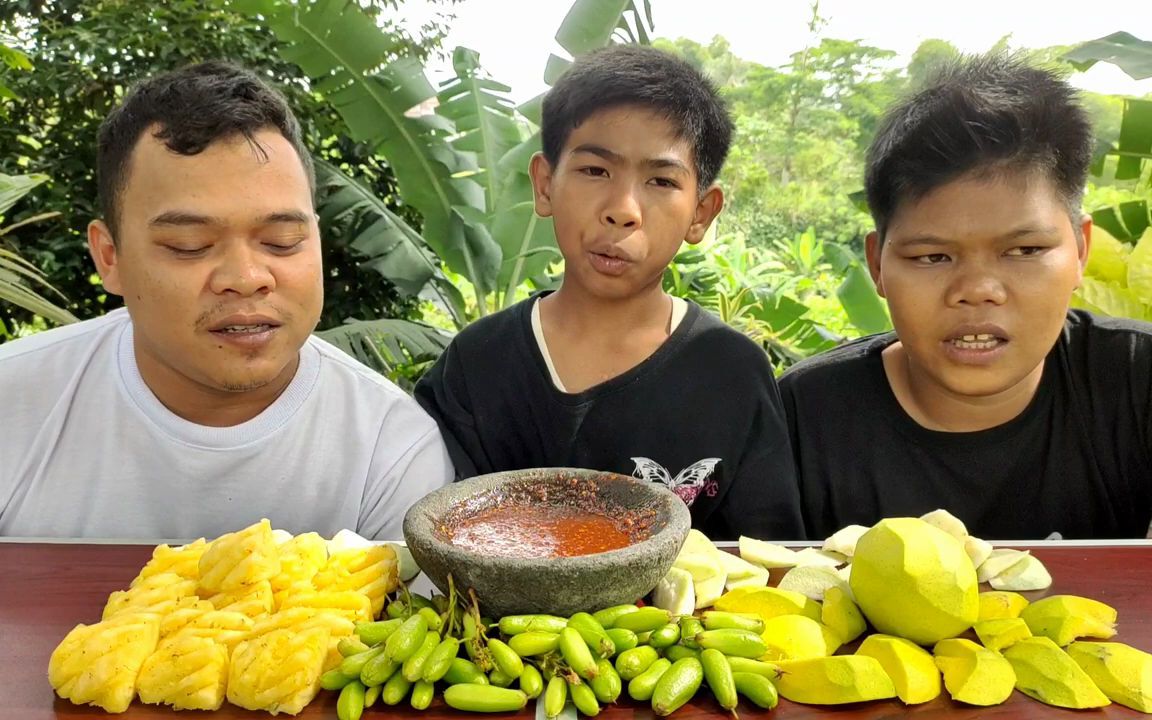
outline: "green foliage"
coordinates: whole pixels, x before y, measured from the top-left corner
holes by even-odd
[[[284,91],[304,128],[306,145],[320,158],[354,176],[394,213],[419,226],[419,214],[397,201],[395,176],[373,148],[350,137],[340,116],[312,93],[303,71],[276,55],[277,40],[257,18],[231,11],[218,2],[175,0],[143,6],[134,0],[13,0],[0,4],[0,33],[12,36],[17,47],[33,60],[37,71],[5,74],[3,81],[18,97],[5,103],[9,120],[0,124],[0,172],[15,174],[32,171],[47,174],[52,180],[37,188],[24,207],[59,213],[53,220],[13,232],[10,242],[72,300],[69,307],[77,316],[92,317],[120,304],[119,298],[102,293],[86,250],[85,227],[98,214],[94,173],[97,127],[132,82],[193,62],[225,57],[262,73]],[[337,325],[352,317],[413,317],[418,302],[396,286],[381,266],[361,267],[362,257],[343,234],[323,225],[326,300],[321,326]],[[424,57],[436,47],[444,29],[433,23],[422,40],[413,40],[387,19],[395,0],[371,0],[363,11],[380,22],[381,34],[390,38],[393,58],[402,54]],[[4,307],[0,317],[27,323],[30,315]]]

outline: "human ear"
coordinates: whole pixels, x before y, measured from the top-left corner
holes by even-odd
[[[529,173],[531,179],[534,197],[534,209],[536,214],[541,217],[550,217],[553,213],[550,193],[553,174],[554,169],[542,153],[537,151],[530,160]]]
[[[866,236],[865,245],[866,257],[869,271],[876,288],[877,294],[881,297],[886,297],[884,292],[881,274],[881,256],[883,247],[878,231],[872,231]]]
[[[104,288],[110,293],[117,295],[123,295],[121,280],[119,276],[119,256],[117,247],[111,230],[103,220],[95,220],[89,223],[87,230],[88,249],[92,258],[101,277]]]
[[[722,209],[724,205],[724,197],[723,192],[719,186],[713,185],[704,192],[698,201],[692,223],[689,227],[684,240],[689,244],[698,244],[704,238],[709,226]]]

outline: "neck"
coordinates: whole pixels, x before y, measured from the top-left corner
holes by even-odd
[[[287,387],[295,375],[299,362],[299,355],[272,381],[256,388],[231,391],[211,387],[195,381],[162,364],[147,351],[142,350],[136,338],[134,350],[139,371],[144,382],[156,397],[170,412],[187,421],[207,427],[230,427],[252,420],[269,407]]]
[[[663,328],[666,335],[671,315],[671,299],[657,283],[638,294],[627,298],[603,298],[594,296],[567,284],[541,300],[541,311],[546,309],[558,327],[565,328],[567,333],[592,338],[627,338],[629,333],[640,329]]]
[[[960,395],[943,386],[911,363],[901,344],[897,341],[883,351],[884,369],[890,385],[903,409],[919,424],[927,429],[948,432],[974,432],[1002,425],[1017,417],[1025,410],[1037,391],[1043,372],[1043,362],[1016,384],[994,395],[982,396]]]

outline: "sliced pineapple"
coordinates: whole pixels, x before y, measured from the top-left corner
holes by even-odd
[[[367,596],[358,591],[350,590],[340,591],[302,591],[294,593],[285,598],[281,606],[281,612],[293,608],[301,607],[318,609],[331,611],[354,622],[367,622],[372,620],[371,603]]]
[[[298,632],[292,629],[279,629],[240,643],[232,654],[227,685],[227,697],[229,702],[250,710],[264,710],[275,714],[281,712],[296,714],[306,706],[317,694],[329,643],[328,631],[318,627]]]
[[[303,584],[311,585],[312,578],[327,563],[328,557],[327,542],[315,531],[298,535],[280,544],[278,550],[281,563],[280,572],[270,580],[272,589],[279,602],[281,593],[289,588]]]
[[[130,587],[134,587],[141,581],[151,576],[164,573],[176,574],[186,579],[197,580],[199,576],[198,563],[207,545],[205,538],[201,538],[186,545],[173,548],[166,544],[159,545],[154,550],[151,558],[133,581]]]
[[[254,625],[253,619],[241,613],[229,611],[212,610],[193,619],[169,638],[175,638],[188,636],[205,637],[225,645],[230,653],[238,643],[248,638]]]
[[[111,592],[103,611],[102,619],[106,620],[122,612],[147,612],[163,615],[177,608],[181,599],[195,595],[197,584],[195,580],[187,579],[173,573],[159,573],[141,580],[128,590]]]
[[[398,584],[398,565],[395,551],[389,545],[375,545],[365,548],[352,548],[333,553],[324,567],[313,577],[313,584],[317,590],[326,591],[353,590],[360,592],[370,599],[372,617],[377,616],[383,608],[387,594],[395,590]]]
[[[150,613],[123,613],[89,626],[79,625],[70,632],[53,652],[49,664],[49,681],[58,694],[76,704],[92,704],[114,714],[126,711],[135,695],[136,679],[141,667],[157,646],[160,622],[157,615]]]
[[[185,634],[162,642],[143,664],[136,683],[139,697],[145,703],[171,705],[174,709],[217,710],[223,705],[228,675],[228,648],[212,638]]]
[[[242,586],[233,590],[212,595],[205,598],[218,610],[226,610],[241,613],[253,618],[271,613],[274,608],[274,599],[271,584],[267,579],[248,585]]]
[[[209,601],[201,599],[196,596],[188,596],[179,600],[175,608],[160,617],[160,636],[162,640],[176,633],[193,620],[216,609]]]
[[[198,561],[200,595],[210,595],[229,591],[275,577],[281,570],[278,550],[269,521],[265,519],[242,530],[224,535],[210,543]]]

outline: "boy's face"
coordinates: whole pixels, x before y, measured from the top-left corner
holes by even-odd
[[[258,131],[254,137],[267,153],[266,162],[242,136],[215,142],[198,155],[184,156],[170,151],[148,130],[141,136],[129,159],[126,184],[119,198],[120,217],[115,246],[110,228],[98,220],[89,227],[89,246],[108,291],[122,296],[133,320],[137,360],[144,378],[166,404],[206,391],[236,393],[286,385],[296,370],[299,350],[318,321],[323,299],[320,244],[308,180],[300,159],[289,142],[275,130]]]
[[[1038,174],[1012,174],[1005,176],[967,176],[943,185],[917,201],[907,201],[897,207],[882,248],[874,232],[867,238],[868,261],[879,293],[887,299],[893,322],[909,363],[910,377],[925,380],[952,396],[993,398],[1040,374],[1043,362],[1062,330],[1071,294],[1079,284],[1089,245],[1091,222],[1086,215],[1081,222],[1083,241],[1078,241],[1069,215],[1050,181]]]
[[[565,288],[574,285],[596,297],[622,300],[659,285],[663,273],[683,242],[698,243],[723,204],[722,193],[716,186],[699,195],[693,149],[668,120],[646,109],[628,106],[598,111],[571,132],[554,168],[539,154],[533,157],[530,169],[535,193],[535,210],[542,217],[552,216],[559,248],[565,259]]]

